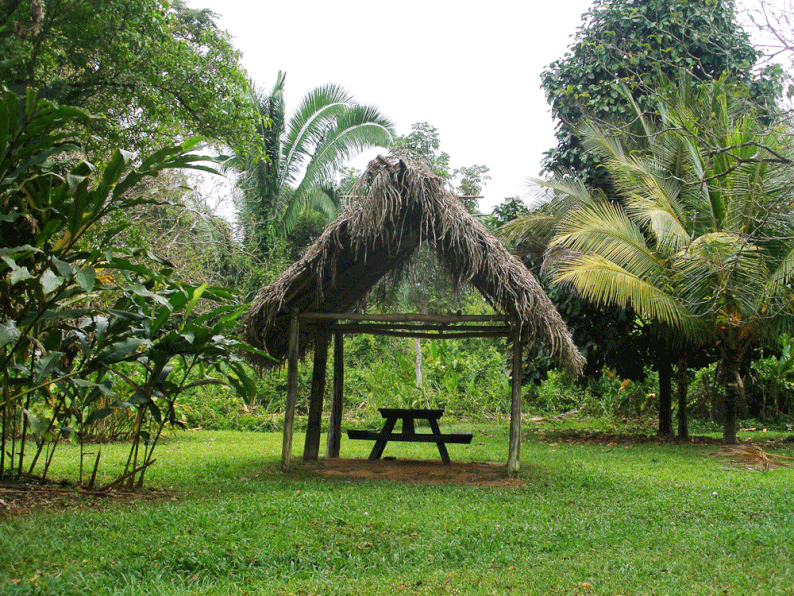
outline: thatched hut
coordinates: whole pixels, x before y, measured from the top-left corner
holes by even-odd
[[[307,251],[306,255],[260,292],[244,324],[244,339],[272,357],[255,359],[258,365],[268,366],[289,361],[290,370],[296,370],[298,357],[314,345],[315,363],[304,459],[316,459],[319,451],[320,427],[329,336],[335,333],[335,376],[328,456],[338,456],[340,430],[342,382],[342,334],[363,331],[413,337],[509,336],[518,342],[548,349],[564,369],[580,373],[584,360],[573,343],[567,327],[533,275],[467,211],[441,180],[422,163],[402,157],[380,157],[372,161],[359,182],[359,199],[350,204]],[[498,314],[486,317],[401,315],[369,317],[352,314],[376,283],[388,274],[403,269],[422,243],[428,243],[447,267],[456,284],[471,283]],[[520,418],[520,349],[514,349],[514,368],[508,468],[512,474],[518,470]],[[295,375],[290,373],[282,464],[289,466],[296,385]]]

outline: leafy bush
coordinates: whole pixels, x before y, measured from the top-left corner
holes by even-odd
[[[764,421],[774,420],[782,415],[791,416],[794,402],[794,340],[790,336],[784,335],[779,338],[779,354],[753,362],[749,372],[746,387],[751,414],[757,416]]]
[[[132,443],[127,464],[119,479],[140,485],[165,424],[178,422],[175,411],[177,397],[189,388],[230,382],[241,395],[252,396],[255,387],[235,351],[244,345],[226,336],[236,326],[243,307],[232,304],[233,294],[222,288],[197,287],[173,281],[171,264],[141,250],[119,250],[112,242],[124,227],[110,224],[97,233],[100,221],[110,222],[115,213],[158,201],[157,192],[140,193],[141,183],[155,178],[163,170],[178,168],[206,169],[200,157],[189,153],[198,139],[163,149],[136,163],[130,154],[117,149],[102,169],[79,157],[76,128],[95,119],[88,112],[42,100],[31,89],[20,95],[3,89],[0,106],[0,186],[0,363],[2,391],[0,473],[31,474],[42,456],[45,476],[60,438],[74,438],[81,443],[107,432],[107,418],[121,414],[121,425],[132,423]],[[199,316],[191,316],[200,299],[215,305]],[[26,440],[31,437],[37,446],[31,462],[26,459]]]

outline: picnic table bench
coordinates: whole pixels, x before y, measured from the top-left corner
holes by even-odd
[[[450,433],[442,434],[439,429],[438,420],[443,414],[444,409],[414,409],[378,408],[385,421],[382,430],[363,430],[347,429],[347,435],[352,440],[374,440],[375,444],[369,456],[369,460],[377,460],[381,458],[386,445],[389,441],[408,442],[421,442],[436,443],[443,463],[447,465],[451,463],[446,447],[446,443],[469,444],[472,439],[472,433]],[[416,433],[414,422],[418,419],[428,421],[432,433]],[[398,420],[402,420],[401,432],[393,432]]]

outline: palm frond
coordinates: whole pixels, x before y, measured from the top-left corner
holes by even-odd
[[[766,471],[776,468],[785,467],[789,467],[793,464],[787,462],[794,460],[794,457],[764,452],[760,446],[752,444],[744,445],[724,447],[714,452],[714,456],[729,458],[731,463],[751,469],[758,469]]]
[[[554,236],[558,217],[539,212],[533,212],[517,218],[503,225],[499,230],[499,237],[510,245],[516,248],[520,254],[540,257]]]
[[[601,200],[603,195],[594,192],[586,186],[585,182],[579,177],[572,173],[563,171],[556,174],[553,178],[549,179],[529,178],[528,182],[539,187],[552,190],[554,194],[554,205],[558,213],[563,213],[570,209],[582,204],[587,204],[597,200]]]
[[[280,186],[295,182],[302,167],[312,154],[315,147],[324,139],[327,128],[333,125],[334,119],[344,112],[354,101],[351,95],[342,87],[332,84],[315,88],[304,97],[296,111],[289,120],[284,139],[283,165],[279,181]]]
[[[685,332],[692,332],[693,322],[687,317],[688,313],[681,303],[663,289],[652,284],[608,259],[596,254],[582,254],[573,257],[560,264],[554,279],[555,284],[568,285],[574,288],[585,298],[597,304],[604,305],[613,304],[624,308],[631,307],[640,315],[680,329]]]
[[[312,200],[322,196],[317,193],[321,188],[344,163],[370,147],[379,146],[386,147],[391,144],[393,124],[390,119],[386,117],[374,106],[353,105],[337,113],[333,120],[327,122],[319,143],[315,147],[305,171],[289,202],[285,205],[280,217],[284,231],[289,232],[303,209],[313,206]]]
[[[623,137],[616,128],[608,128],[590,121],[584,121],[577,129],[583,147],[588,151],[599,157],[603,161],[610,161],[614,160],[618,162],[624,161],[627,157],[623,143]]]
[[[627,268],[635,275],[654,278],[663,275],[663,265],[650,248],[639,226],[628,217],[625,211],[618,206],[604,202],[597,204],[588,205],[568,212],[558,224],[557,234],[549,245],[549,249],[565,248],[579,253],[594,253],[622,268]]]
[[[767,286],[767,290],[770,296],[775,296],[784,291],[789,290],[789,287],[794,279],[794,246],[790,251],[784,256],[780,263],[770,276]]]
[[[677,258],[675,266],[680,275],[678,283],[682,290],[682,296],[700,312],[714,312],[731,311],[745,319],[756,317],[760,305],[768,300],[763,281],[769,278],[764,272],[763,251],[739,235],[722,232],[714,232],[697,237]]]

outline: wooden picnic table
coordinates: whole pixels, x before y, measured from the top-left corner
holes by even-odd
[[[418,409],[378,408],[384,420],[384,424],[381,430],[363,430],[347,429],[348,437],[353,440],[374,440],[375,444],[369,456],[370,461],[380,459],[388,441],[409,442],[431,442],[436,443],[443,463],[447,465],[451,463],[446,447],[446,443],[470,444],[472,437],[472,433],[441,433],[438,424],[438,419],[444,414],[444,409]],[[415,423],[416,419],[428,421],[432,433],[416,433]],[[401,432],[393,432],[398,420],[402,421]]]

